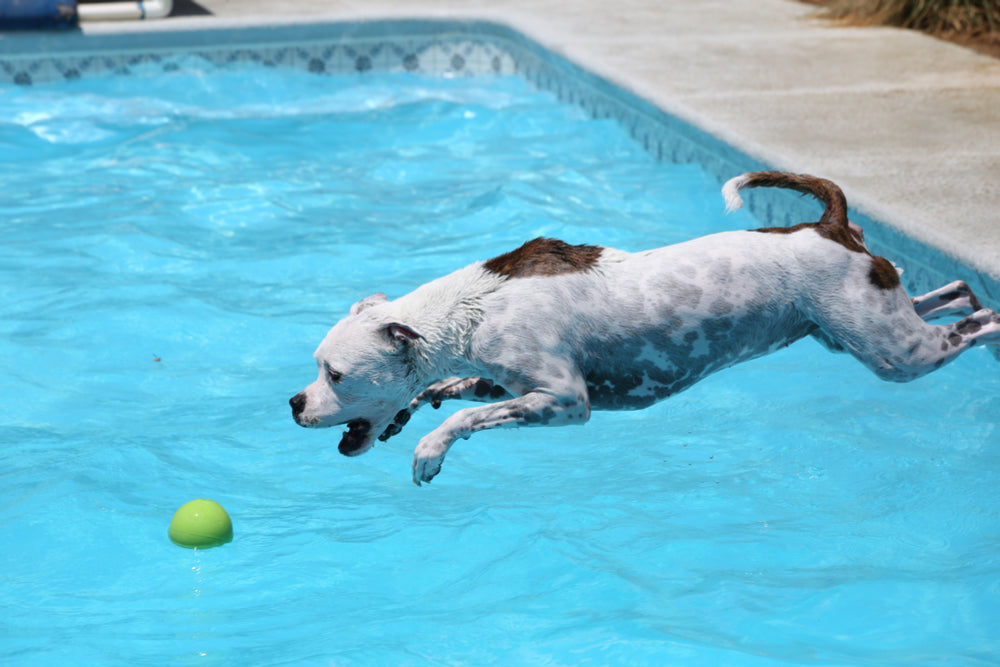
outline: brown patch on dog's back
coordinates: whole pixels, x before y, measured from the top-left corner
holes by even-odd
[[[899,273],[890,261],[882,257],[873,257],[872,261],[872,265],[869,271],[868,277],[871,284],[881,289],[886,290],[894,289],[900,285]]]
[[[485,270],[510,278],[519,278],[537,276],[551,276],[584,271],[595,265],[601,256],[602,248],[598,246],[580,245],[571,245],[555,239],[537,238],[526,243],[517,249],[489,260],[484,265]]]

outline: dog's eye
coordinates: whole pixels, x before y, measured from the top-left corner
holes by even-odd
[[[327,368],[327,375],[328,379],[331,384],[335,384],[339,383],[342,379],[342,373],[338,371]]]

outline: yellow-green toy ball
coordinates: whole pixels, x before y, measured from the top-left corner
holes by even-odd
[[[174,515],[169,526],[168,535],[171,541],[180,546],[190,548],[207,548],[221,545],[230,542],[234,536],[231,520],[224,508],[213,500],[197,499],[184,504]]]

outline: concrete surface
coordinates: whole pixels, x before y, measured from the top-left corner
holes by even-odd
[[[293,4],[271,0],[196,0],[212,16],[184,16],[146,23],[141,29],[187,28],[204,24],[286,23],[290,21],[399,17],[482,18],[506,23],[538,42],[776,167],[824,176],[839,183],[857,209],[959,259],[998,281],[1000,276],[1000,122],[1000,61],[918,33],[888,28],[844,28],[813,17],[814,7],[789,0],[472,0],[367,0],[361,1],[301,0]],[[119,29],[113,26],[89,24],[85,32]]]

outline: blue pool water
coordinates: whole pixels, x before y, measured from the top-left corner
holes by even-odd
[[[982,348],[913,385],[884,384],[846,356],[830,354],[811,341],[723,373],[645,412],[596,413],[586,427],[486,432],[456,446],[434,484],[417,489],[410,481],[411,449],[451,408],[417,414],[401,435],[354,460],[337,454],[338,432],[302,430],[290,418],[287,399],[315,377],[312,351],[329,326],[357,299],[380,289],[395,297],[436,276],[543,235],[637,250],[716,231],[760,225],[743,212],[725,218],[717,183],[696,167],[656,163],[610,121],[596,121],[513,78],[447,80],[388,75],[343,79],[261,67],[210,71],[194,59],[126,77],[0,89],[0,640],[0,664],[184,665],[951,665],[1000,664],[1000,506],[995,487],[1000,464],[1000,368]],[[166,527],[178,506],[197,496],[217,499],[233,517],[236,539],[221,548],[194,552],[169,543]]]

